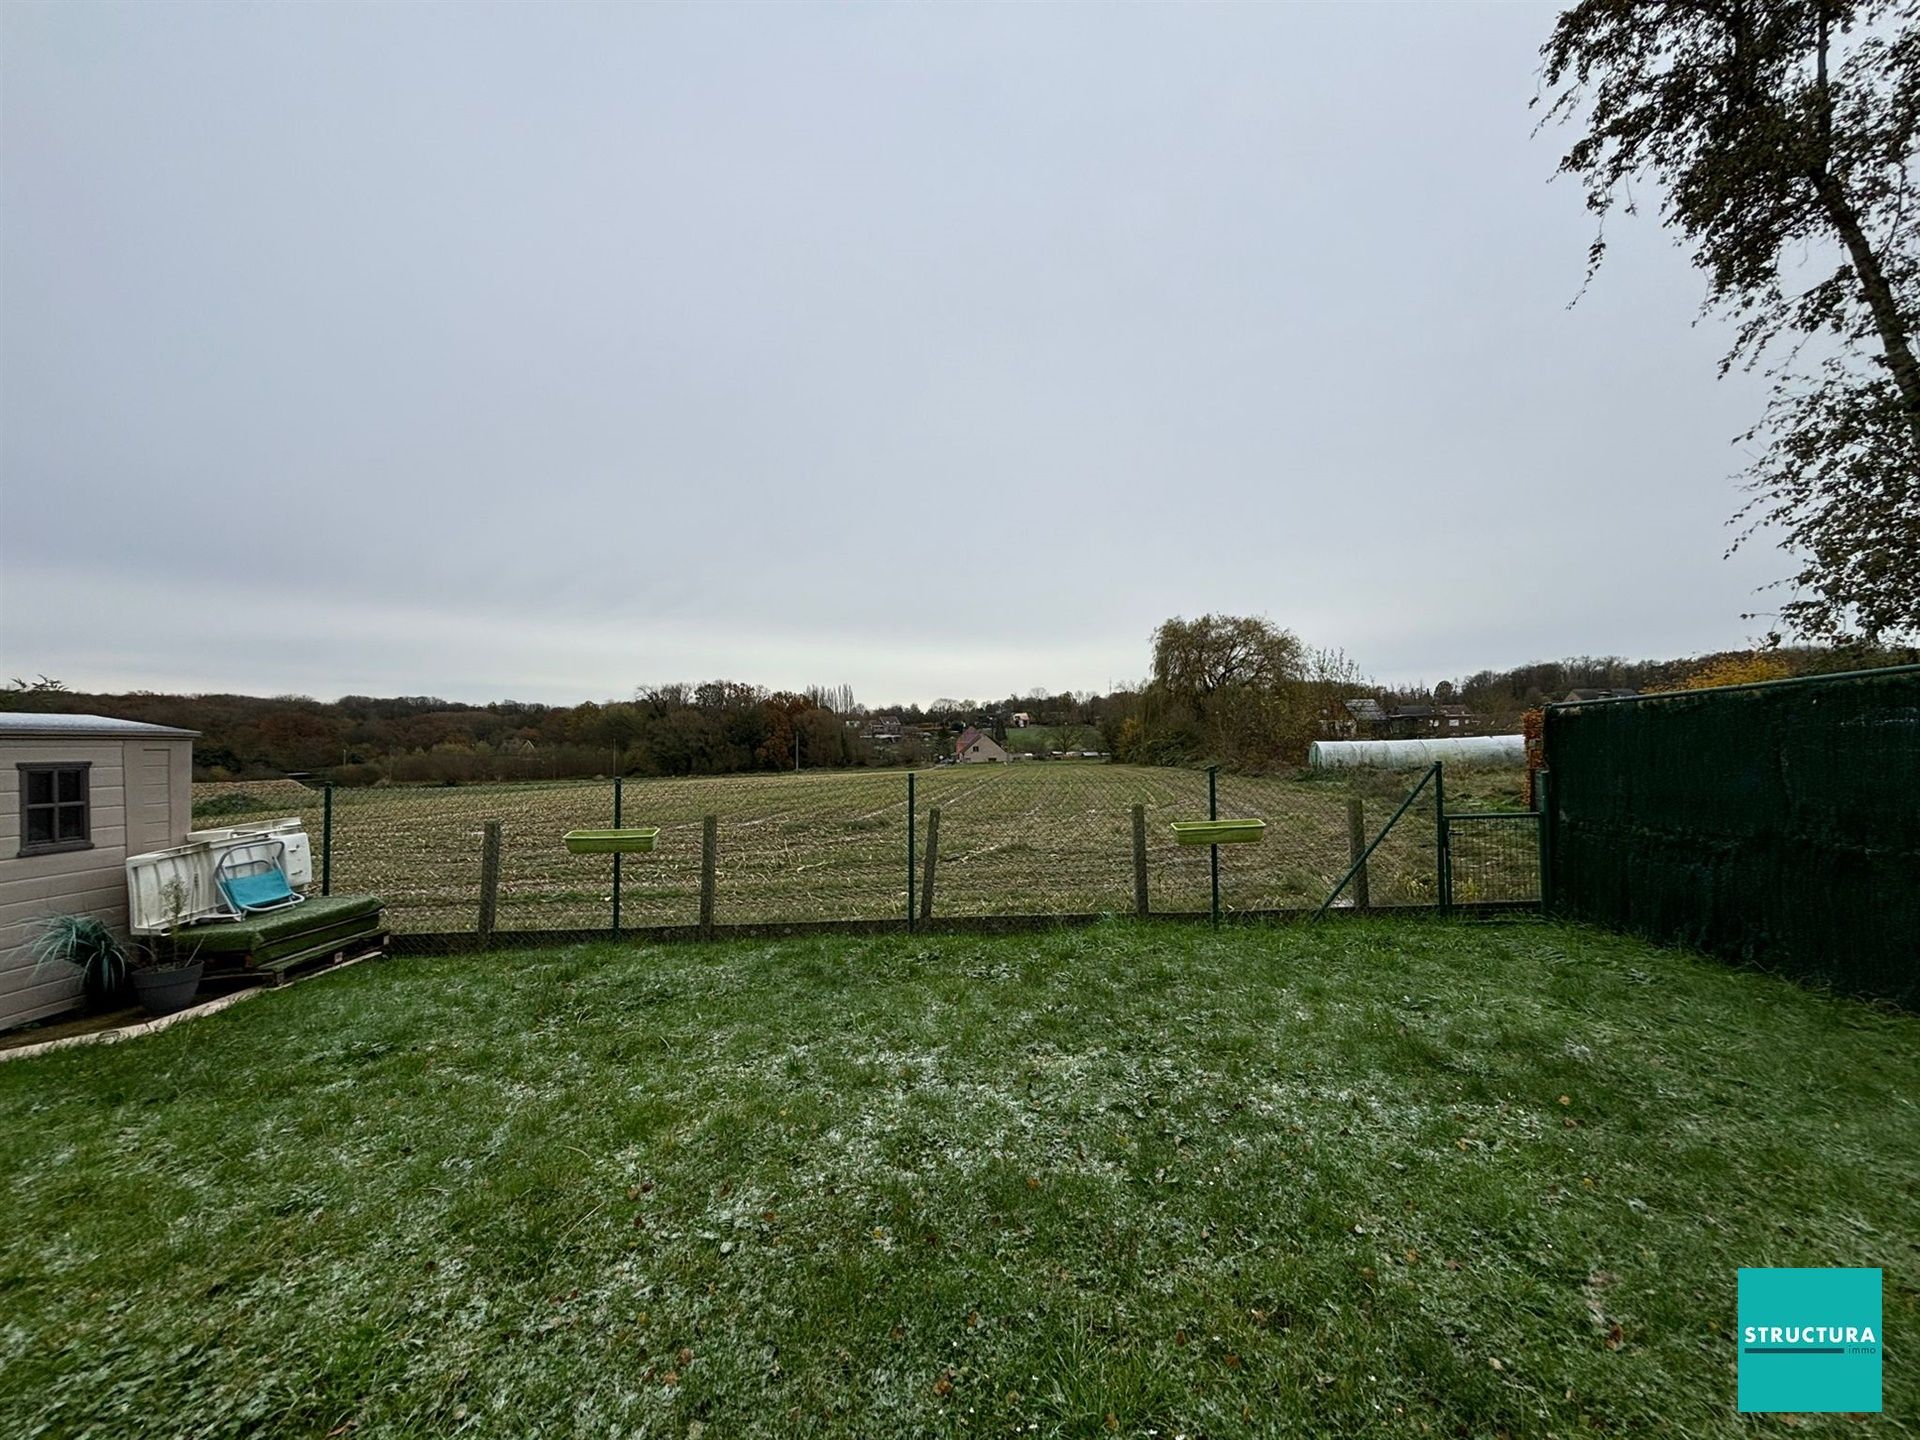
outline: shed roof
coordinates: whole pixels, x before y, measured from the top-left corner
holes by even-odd
[[[97,715],[14,712],[0,712],[0,738],[192,738],[198,735],[197,731]]]

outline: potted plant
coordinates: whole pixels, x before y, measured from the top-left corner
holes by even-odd
[[[99,919],[84,915],[53,915],[42,922],[28,944],[36,975],[45,967],[63,966],[78,970],[90,1008],[98,1010],[111,1009],[125,994],[130,969],[127,953],[114,933]]]
[[[183,956],[178,938],[189,908],[187,886],[177,878],[163,885],[161,895],[169,910],[163,945],[150,942],[132,972],[133,989],[143,1007],[157,1017],[184,1010],[193,1004],[205,965],[198,957],[197,945]]]

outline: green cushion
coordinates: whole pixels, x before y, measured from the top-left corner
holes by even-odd
[[[234,952],[247,953],[316,931],[338,927],[354,918],[377,916],[384,906],[381,897],[370,895],[336,895],[310,898],[303,903],[284,910],[246,917],[242,920],[194,926],[181,933],[182,948],[195,947],[203,954]]]
[[[341,947],[382,932],[384,925],[380,914],[347,917],[335,924],[278,939],[260,946],[246,957],[248,965],[257,967],[267,962],[319,947]],[[220,952],[220,957],[225,958],[235,952]]]

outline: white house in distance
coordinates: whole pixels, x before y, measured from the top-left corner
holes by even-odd
[[[961,763],[1006,763],[1009,759],[1008,753],[991,737],[973,727],[969,727],[955,739],[954,752],[956,759]]]
[[[128,920],[126,857],[175,845],[191,827],[192,731],[92,715],[0,713],[0,1030],[69,1009],[80,1000],[79,980],[67,973],[36,973],[26,948],[38,922],[54,914],[87,914],[101,919],[125,939]]]

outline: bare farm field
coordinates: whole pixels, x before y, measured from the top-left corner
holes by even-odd
[[[622,927],[689,925],[698,921],[703,816],[717,817],[717,921],[723,924],[901,918],[907,906],[908,782],[904,771],[854,771],[625,781],[622,822],[661,830],[656,851],[623,858]],[[1144,806],[1151,906],[1157,913],[1205,910],[1209,899],[1208,850],[1174,844],[1170,823],[1207,816],[1207,776],[1199,771],[1086,763],[928,769],[915,775],[915,845],[923,868],[930,812],[940,810],[935,916],[1085,914],[1128,911],[1133,907],[1132,806]],[[499,925],[503,932],[608,927],[613,867],[608,857],[571,855],[560,842],[565,831],[613,824],[610,779],[521,784],[336,789],[332,833],[332,889],[381,893],[397,931],[458,932],[475,928],[484,824],[499,820],[503,838]],[[1315,907],[1342,876],[1350,861],[1349,798],[1359,794],[1370,839],[1419,778],[1395,775],[1219,777],[1219,814],[1267,821],[1264,842],[1221,848],[1223,904],[1239,911]],[[1377,906],[1432,903],[1436,822],[1430,793],[1418,799],[1369,862],[1370,899]],[[293,781],[196,785],[196,818],[205,826],[297,814],[320,845],[321,794]],[[1449,778],[1449,808],[1517,808],[1519,778],[1509,771]],[[1456,882],[1456,899],[1527,898],[1519,894],[1477,894],[1471,870]],[[1505,878],[1523,890],[1534,882],[1530,871]]]

